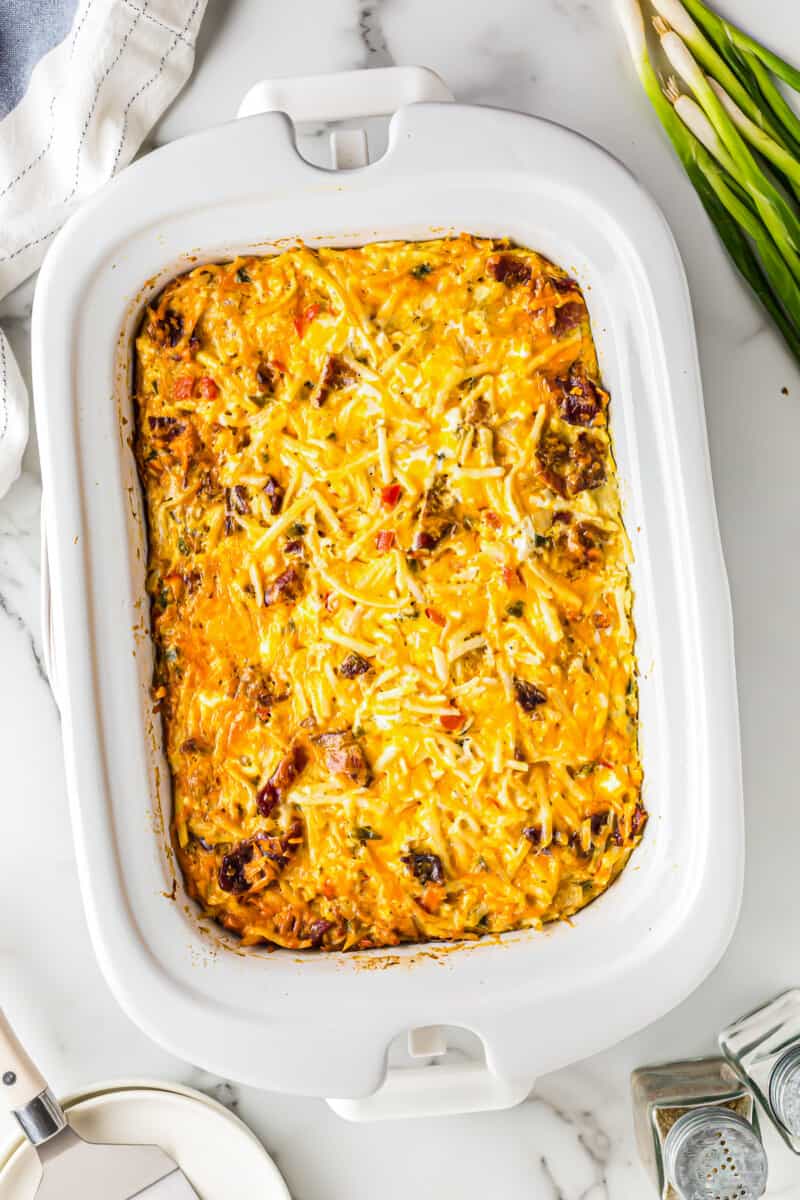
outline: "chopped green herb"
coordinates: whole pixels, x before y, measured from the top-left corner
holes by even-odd
[[[179,537],[177,544],[178,549],[181,554],[186,555],[191,554],[191,548],[183,537]]]
[[[159,385],[158,380],[152,380],[151,385],[152,391],[158,395],[159,389]]]
[[[170,646],[164,649],[164,658],[166,662],[171,663],[175,662],[178,657],[178,652],[177,648],[173,646]]]
[[[307,526],[300,522],[295,522],[290,525],[287,532],[291,536],[296,538],[301,537],[307,532]]]
[[[525,606],[523,600],[515,600],[506,607],[506,614],[510,616],[519,618],[523,615]]]
[[[259,394],[249,394],[247,399],[261,407],[263,407],[268,401],[272,399],[272,396],[267,393],[263,393]]]
[[[419,571],[420,567],[419,561],[415,558],[407,556],[406,561],[407,566],[411,573],[415,574]]]
[[[598,765],[597,762],[592,760],[581,765],[575,772],[576,775],[582,777],[586,777],[592,774],[596,769]]]
[[[533,540],[535,548],[540,548],[548,546],[550,543],[549,537],[541,535],[538,533],[534,532]]]
[[[356,826],[353,831],[353,835],[358,841],[363,842],[374,840],[381,840],[381,835],[377,833],[368,825]]]
[[[250,283],[253,281],[244,267],[240,267],[237,271],[235,277],[237,282],[242,283]]]
[[[424,278],[430,274],[432,270],[431,266],[427,262],[416,265],[411,271],[412,276],[418,279]]]
[[[331,431],[327,436],[327,440],[337,441],[337,435],[335,431]]]

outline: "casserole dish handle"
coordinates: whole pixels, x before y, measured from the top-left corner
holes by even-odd
[[[412,1067],[389,1067],[382,1086],[369,1096],[353,1099],[328,1099],[329,1106],[342,1118],[355,1122],[416,1117],[442,1116],[511,1108],[525,1100],[534,1087],[535,1079],[528,1077],[508,1077],[496,1073],[487,1062],[467,1061]]]
[[[283,111],[295,122],[332,122],[365,117],[390,115],[399,107],[417,102],[453,101],[452,94],[440,77],[429,68],[407,66],[358,70],[308,76],[261,80],[250,88],[239,106],[237,117],[245,117],[269,111]]]
[[[428,68],[408,66],[382,68],[259,81],[248,91],[240,105],[237,116],[244,117],[271,111],[285,112],[293,122],[331,122],[392,115],[399,107],[420,102],[446,102],[454,100],[452,94],[440,77]],[[345,128],[331,131],[331,156],[333,169],[352,169],[368,165],[367,135],[364,129]]]

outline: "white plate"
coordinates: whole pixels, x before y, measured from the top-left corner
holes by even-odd
[[[158,1144],[178,1162],[201,1200],[229,1200],[234,1195],[252,1195],[261,1200],[290,1200],[288,1190],[278,1170],[256,1137],[241,1121],[221,1105],[187,1089],[176,1091],[153,1087],[124,1087],[111,1091],[94,1090],[91,1094],[66,1101],[64,1106],[76,1131],[88,1140],[99,1142]],[[41,1173],[36,1155],[27,1143],[18,1143],[11,1149],[0,1174],[0,1200],[21,1200],[34,1196]]]

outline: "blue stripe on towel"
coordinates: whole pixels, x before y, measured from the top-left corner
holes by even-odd
[[[65,38],[71,27],[78,0],[0,0],[0,119],[13,109],[24,94],[34,67],[40,58]]]

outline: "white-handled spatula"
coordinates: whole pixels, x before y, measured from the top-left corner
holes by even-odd
[[[74,1131],[46,1082],[14,1033],[4,1013],[0,1008],[0,1093],[38,1155],[42,1166],[42,1175],[35,1195],[37,1200],[190,1200],[198,1200],[197,1194],[175,1162],[157,1146],[114,1145],[89,1143]]]

